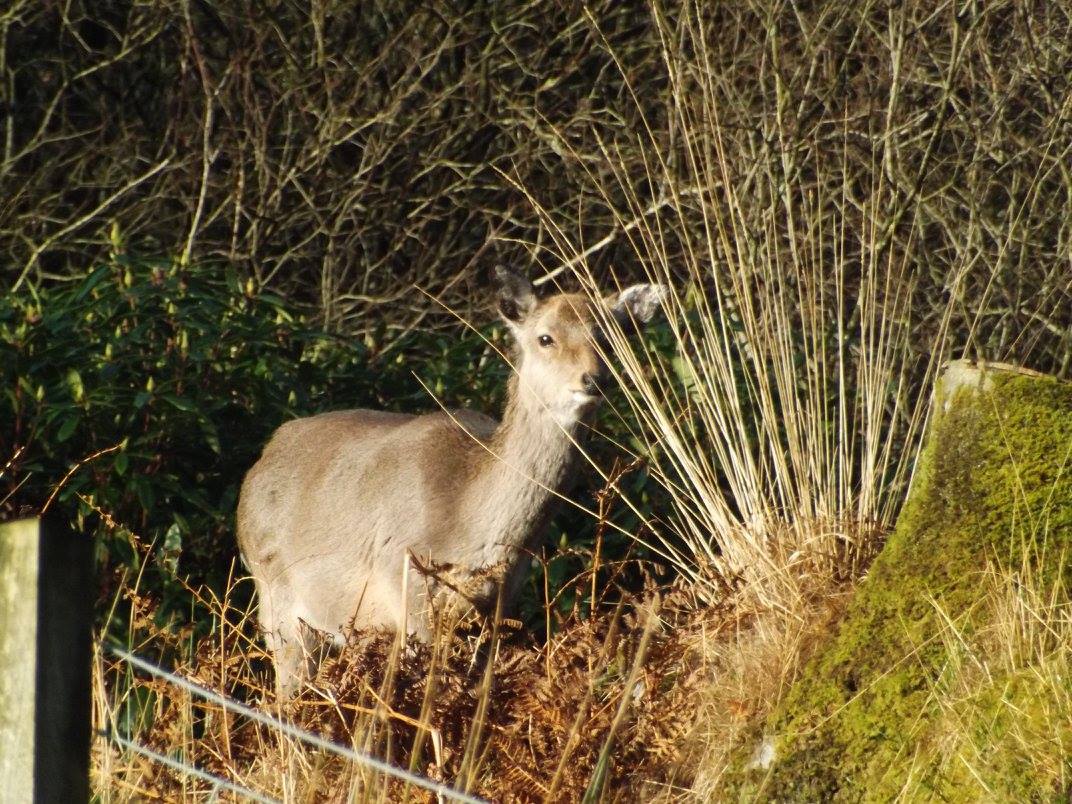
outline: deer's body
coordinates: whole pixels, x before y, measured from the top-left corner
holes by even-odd
[[[526,282],[507,274],[508,303],[522,302],[503,311],[518,339],[552,339],[555,349],[536,347],[542,361],[529,356],[526,343],[520,343],[521,365],[511,383],[503,423],[469,410],[415,416],[367,410],[340,411],[288,422],[278,429],[243,483],[238,510],[238,538],[244,561],[255,579],[260,603],[259,618],[275,662],[280,690],[289,694],[307,673],[310,628],[342,638],[349,627],[405,629],[427,635],[427,582],[412,575],[404,601],[403,564],[410,558],[431,565],[450,564],[481,579],[475,592],[476,603],[492,604],[501,583],[508,602],[532,544],[541,535],[576,462],[579,425],[596,404],[594,380],[602,367],[590,340],[592,320],[584,297],[563,295],[538,304]]]

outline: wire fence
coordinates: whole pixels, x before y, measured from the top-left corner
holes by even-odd
[[[225,790],[236,794],[248,800],[268,804],[283,804],[280,800],[255,791],[197,767],[161,753],[123,737],[111,729],[97,732],[98,736],[117,745],[124,750],[137,754],[180,773],[202,780],[213,785],[207,802],[218,801],[219,792]]]
[[[151,663],[116,645],[101,644],[103,649],[132,667],[230,711],[275,730],[283,735],[336,755],[353,763],[433,793],[440,798],[470,804],[485,804],[484,800],[431,779],[409,771],[297,727],[281,719],[234,700]],[[276,803],[276,799],[242,786],[197,767],[160,753],[121,736],[111,729],[100,734],[125,750],[131,751],[175,770],[213,785],[213,798],[223,789],[252,801]]]

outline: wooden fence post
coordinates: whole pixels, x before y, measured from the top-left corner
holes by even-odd
[[[44,804],[88,801],[88,776],[91,729],[90,664],[93,597],[91,540],[51,520],[31,519],[0,524],[0,800]]]

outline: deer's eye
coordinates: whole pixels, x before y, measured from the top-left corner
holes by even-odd
[[[554,339],[549,335],[545,334],[538,337],[538,342],[541,347],[549,347],[555,344]]]

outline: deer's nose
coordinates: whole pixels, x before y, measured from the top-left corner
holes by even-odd
[[[593,395],[597,393],[598,389],[596,378],[593,374],[589,373],[582,374],[582,387],[585,393]]]

